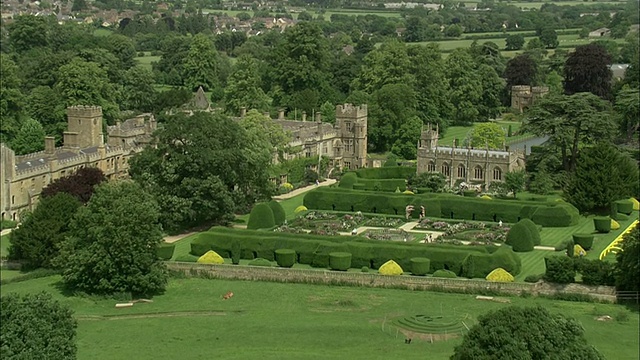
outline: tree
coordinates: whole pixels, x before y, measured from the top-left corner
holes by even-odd
[[[384,85],[393,84],[401,84],[412,85],[414,81],[413,76],[407,71],[411,66],[411,62],[407,54],[407,50],[405,45],[397,41],[389,41],[384,43],[378,48],[371,51],[365,56],[363,66],[359,76],[353,81],[352,85],[353,89],[366,91],[369,94],[373,94],[377,90],[381,89]]]
[[[407,185],[413,189],[426,188],[430,191],[435,193],[443,191],[447,183],[447,178],[442,173],[436,172],[426,172],[417,175],[413,174],[407,180]]]
[[[484,149],[487,147],[490,149],[503,149],[504,147],[506,136],[504,129],[499,125],[495,123],[482,123],[475,126],[471,131],[466,141],[473,147],[479,149]]]
[[[552,177],[544,169],[530,175],[530,182],[528,187],[529,191],[535,194],[544,195],[550,194],[553,190],[554,183]]]
[[[637,163],[630,157],[608,142],[601,142],[594,146],[583,149],[577,162],[576,168],[563,192],[563,197],[582,212],[605,209],[609,207],[611,201],[629,198],[638,194],[638,170]]]
[[[125,71],[123,78],[122,107],[129,110],[136,110],[146,112],[153,110],[153,104],[156,102],[157,92],[154,86],[155,82],[153,72],[143,67],[137,66]]]
[[[20,90],[21,82],[18,76],[18,66],[10,59],[9,55],[2,53],[0,56],[0,72],[2,75],[2,81],[0,81],[0,141],[4,142],[12,139],[16,134],[20,128],[20,119],[22,115],[22,111],[24,104],[24,96]]]
[[[73,2],[71,10],[73,12],[78,12],[86,9],[87,7],[86,0],[73,0]]]
[[[241,108],[254,109],[258,111],[265,111],[269,109],[271,100],[264,92],[261,87],[261,79],[257,61],[248,55],[244,55],[239,57],[227,82],[227,85],[224,90],[225,108],[227,112],[234,115],[238,114]]]
[[[250,147],[256,157],[262,154],[269,158],[261,160],[268,164],[273,154],[276,150],[283,150],[291,137],[284,131],[283,127],[276,123],[268,116],[263,115],[256,110],[250,110],[239,122],[240,126],[245,130],[248,139],[246,147]]]
[[[507,88],[511,89],[512,86],[519,85],[534,85],[537,73],[537,69],[538,67],[535,61],[527,55],[517,55],[517,56],[508,61],[506,67],[504,76],[505,76],[507,83]]]
[[[637,133],[640,126],[640,111],[639,90],[637,89],[622,89],[618,94],[616,98],[614,107],[618,116],[620,132],[625,137],[627,141],[631,141],[633,137]]]
[[[56,300],[48,292],[42,292],[35,294],[18,295],[14,292],[0,297],[0,337],[2,341],[1,349],[4,359],[27,359],[40,360],[49,359],[72,360],[76,359],[77,348],[75,343],[76,337],[77,322],[73,317],[73,311]]]
[[[410,86],[405,84],[389,84],[383,86],[372,95],[373,101],[370,108],[368,130],[368,144],[376,151],[389,151],[400,135],[400,129],[407,119],[411,119],[416,113],[416,94]],[[415,136],[415,126],[411,126],[412,131],[410,137]],[[417,138],[414,145],[417,144]]]
[[[138,182],[150,193],[155,195],[161,210],[160,220],[165,230],[174,231],[207,223],[222,223],[232,217],[235,210],[245,209],[259,200],[270,196],[269,176],[267,172],[271,159],[264,156],[264,152],[246,151],[251,149],[248,135],[238,123],[223,115],[198,112],[191,116],[178,114],[167,117],[163,128],[156,131],[155,139],[158,147],[147,147],[130,161],[130,173],[133,179]]]
[[[66,111],[60,104],[62,101],[58,93],[48,86],[39,86],[31,90],[26,102],[26,109],[29,116],[34,119],[38,119],[38,121],[42,126],[46,134],[53,135],[61,139],[63,132],[67,130],[68,123],[66,117]]]
[[[564,170],[569,172],[574,170],[581,146],[611,139],[617,127],[610,112],[610,105],[605,101],[590,93],[581,93],[570,96],[564,95],[549,95],[536,102],[526,115],[525,122],[522,130],[540,136],[549,136],[549,142],[560,149],[562,162]]]
[[[517,192],[523,190],[526,182],[526,174],[522,169],[517,171],[513,171],[505,173],[505,181],[504,185],[507,190],[508,191],[513,193],[514,198],[518,197],[517,196]]]
[[[519,34],[511,34],[506,37],[506,50],[521,50],[525,43],[525,39],[523,35]]]
[[[38,47],[46,47],[49,43],[48,31],[49,27],[45,17],[39,17],[31,15],[17,16],[9,27],[9,38],[12,49],[19,53],[24,52],[30,49]]]
[[[400,127],[398,131],[399,135],[392,145],[391,151],[395,154],[403,158],[403,159],[412,160],[416,159],[417,151],[417,144],[419,140],[423,124],[422,120],[416,116],[413,116],[406,120]]]
[[[612,74],[609,66],[612,61],[611,57],[604,47],[597,44],[590,44],[576,47],[575,51],[569,55],[565,64],[564,71],[564,85],[565,93],[569,95],[582,92],[590,92],[604,99],[609,99],[611,95],[611,82]]]
[[[561,360],[580,359],[599,360],[604,358],[596,349],[588,345],[584,336],[584,330],[580,323],[573,319],[567,318],[560,314],[553,314],[543,307],[523,307],[512,306],[490,312],[479,317],[477,322],[464,337],[462,344],[455,347],[455,351],[451,358],[452,360],[473,359],[481,360],[496,359],[547,359],[551,356],[555,359]]]
[[[45,133],[41,124],[34,119],[28,118],[23,123],[15,137],[11,143],[12,148],[17,155],[22,155],[40,151],[44,149],[44,141]]]
[[[554,29],[548,28],[542,30],[539,36],[540,41],[544,44],[546,48],[548,48],[555,49],[559,44],[557,33]]]
[[[183,61],[183,72],[182,77],[187,88],[196,91],[201,85],[205,91],[211,91],[220,86],[218,69],[220,61],[220,56],[213,45],[213,43],[205,34],[199,34],[194,36],[187,54]]]
[[[25,269],[46,268],[52,267],[52,261],[58,254],[58,248],[69,232],[69,223],[81,204],[69,194],[61,193],[52,197],[42,198],[34,211],[26,214],[23,219],[21,226],[13,231],[11,237],[11,244],[9,250],[9,259],[21,261]]]
[[[104,174],[99,168],[89,167],[84,167],[77,170],[73,173],[67,176],[56,179],[48,185],[42,189],[40,196],[43,198],[52,197],[59,193],[65,193],[71,195],[83,204],[86,204],[94,193],[95,186],[107,180]]]
[[[159,222],[159,209],[155,200],[133,181],[126,180],[117,182],[100,184],[86,206],[80,208],[71,222],[69,235],[62,245],[56,263],[62,270],[64,284],[71,289],[92,294],[110,295],[117,293],[130,293],[134,296],[151,295],[163,291],[167,283],[167,272],[164,264],[157,255],[157,246],[163,242],[161,226]]]
[[[480,74],[475,70],[474,61],[466,49],[456,49],[446,58],[446,76],[449,81],[451,91],[450,96],[451,103],[454,104],[453,119],[455,124],[469,124],[477,120],[479,116],[477,105],[480,101],[482,97],[483,91]]]
[[[463,30],[461,26],[457,24],[451,24],[445,28],[444,34],[448,37],[459,37],[463,32]]]
[[[632,231],[624,235],[621,245],[622,251],[619,251],[616,255],[616,261],[614,269],[614,272],[616,280],[616,287],[618,291],[631,291],[640,292],[640,262],[637,260],[640,259],[640,225],[636,225]]]

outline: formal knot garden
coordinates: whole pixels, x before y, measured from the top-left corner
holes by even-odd
[[[165,258],[183,262],[193,262],[312,271],[317,270],[325,273],[363,273],[412,278],[464,278],[496,283],[523,282],[535,283],[542,279],[559,283],[582,282],[588,285],[612,285],[610,278],[601,274],[609,268],[592,263],[602,257],[604,265],[610,263],[604,254],[618,251],[611,244],[638,219],[638,202],[634,199],[613,200],[610,216],[582,216],[575,207],[556,196],[525,196],[517,198],[502,198],[475,190],[457,194],[407,187],[407,178],[416,168],[395,167],[391,168],[363,169],[344,175],[340,182],[330,187],[318,187],[302,195],[302,202],[287,210],[277,201],[255,204],[244,226],[216,227],[196,235],[179,245],[182,250],[171,256],[167,251]],[[393,271],[384,268],[391,263]]]

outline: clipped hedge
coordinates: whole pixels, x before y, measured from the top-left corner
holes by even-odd
[[[275,225],[283,225],[286,219],[286,214],[284,209],[281,204],[277,201],[276,200],[272,200],[268,202],[268,205],[271,209],[273,214],[274,220]]]
[[[170,260],[173,256],[175,248],[175,244],[171,243],[162,243],[158,245],[157,252],[158,257],[163,260]]]
[[[545,281],[562,284],[566,284],[575,282],[576,270],[574,259],[566,256],[552,256],[545,258],[545,263],[546,271],[544,277]]]
[[[419,276],[423,276],[429,273],[430,267],[430,259],[417,257],[418,258],[412,258],[410,259],[411,267],[411,273],[414,275]]]
[[[617,212],[624,213],[622,214],[630,215],[633,211],[633,207],[634,205],[632,201],[628,200],[620,200],[615,202],[617,208]]]
[[[355,172],[359,178],[368,179],[408,179],[411,175],[415,175],[417,171],[417,167],[404,167],[406,166],[398,167],[392,167],[370,168],[365,168],[359,169]]]
[[[272,263],[268,260],[263,258],[256,258],[248,263],[248,265],[253,266],[272,267]]]
[[[333,252],[329,254],[329,268],[333,270],[343,271],[347,271],[351,266],[351,259],[352,257],[351,253],[345,252]]]
[[[594,235],[592,234],[585,234],[577,233],[572,235],[573,240],[574,244],[580,245],[583,249],[588,250],[592,249],[594,239]]]
[[[620,225],[616,220],[612,219],[611,220],[611,230],[618,230],[620,227]]]
[[[438,270],[433,273],[432,277],[441,278],[455,278],[457,277],[455,273],[451,271],[442,269],[443,270]]]
[[[224,259],[218,254],[214,251],[210,250],[198,258],[197,263],[210,264],[224,264]]]
[[[340,188],[353,189],[354,184],[357,182],[357,177],[356,173],[352,172],[351,172],[344,174],[340,179],[340,181],[338,185]]]
[[[594,217],[593,222],[594,220],[594,226],[596,231],[600,233],[609,233],[611,230],[611,221],[610,217]]]
[[[249,219],[247,225],[247,229],[253,229],[251,230],[271,228],[275,226],[275,221],[273,212],[268,204],[264,203],[257,203],[253,208],[250,213]]]
[[[403,270],[402,267],[392,260],[389,260],[383,264],[378,270],[379,274],[384,275],[396,276],[401,275],[403,274]]]
[[[296,258],[296,254],[295,250],[291,249],[276,249],[275,252],[275,259],[278,265],[279,266],[288,268],[292,267],[295,263]]]
[[[532,220],[525,218],[526,219],[522,219],[519,223],[521,223],[527,227],[532,237],[533,244],[534,246],[539,245],[541,244],[541,240],[539,228],[538,227]]]
[[[197,256],[194,256],[190,254],[185,254],[187,255],[183,255],[177,256],[175,260],[173,261],[180,262],[193,262],[193,263],[197,262],[198,258]]]
[[[357,182],[352,188],[356,190],[356,185],[363,185],[362,187],[358,187],[357,189],[362,190],[374,191],[393,192],[399,188],[402,192],[406,187],[406,179],[373,179],[357,178]]]
[[[515,223],[525,218],[529,218],[536,224],[549,227],[561,227],[577,225],[580,217],[578,210],[568,203],[544,203],[528,201],[504,200],[495,199],[490,201],[477,197],[467,198],[449,194],[421,193],[413,195],[397,193],[367,192],[324,187],[312,190],[304,196],[304,204],[308,209],[342,211],[359,211],[367,213],[379,213],[399,215],[404,214],[406,205],[413,205],[417,208],[425,205],[427,217],[432,217],[496,222],[500,220],[511,223]],[[418,218],[420,213],[414,210],[413,217]]]
[[[276,249],[288,248],[296,251],[297,262],[321,268],[329,268],[329,253],[334,252],[347,252],[352,254],[351,267],[356,268],[366,267],[376,269],[390,259],[396,261],[402,268],[411,269],[411,258],[420,257],[431,259],[429,273],[439,269],[448,269],[464,276],[475,277],[485,277],[489,272],[498,267],[504,268],[514,275],[520,272],[520,260],[509,247],[501,247],[489,254],[489,247],[481,246],[462,247],[444,244],[433,244],[426,246],[422,244],[381,242],[357,236],[325,236],[309,234],[295,234],[214,227],[209,231],[201,233],[191,242],[191,254],[200,255],[211,249],[225,257],[229,257],[232,242],[237,241],[242,245],[242,259],[264,258],[273,261]]]
[[[505,244],[510,245],[515,252],[526,252],[533,251],[534,247],[533,236],[530,231],[528,226],[521,222],[519,222],[512,226],[507,234]]]
[[[505,270],[501,268],[497,268],[490,273],[486,276],[486,280],[492,282],[512,282],[515,280],[513,276]]]

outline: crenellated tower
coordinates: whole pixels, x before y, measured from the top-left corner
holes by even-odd
[[[100,146],[103,140],[102,123],[102,108],[99,106],[86,106],[80,105],[67,108],[68,130],[64,132],[64,146],[68,148],[77,148],[81,149]]]
[[[341,141],[343,145],[343,164],[350,169],[355,169],[365,167],[367,163],[367,119],[368,113],[366,104],[357,106],[350,104],[336,105],[336,127]]]

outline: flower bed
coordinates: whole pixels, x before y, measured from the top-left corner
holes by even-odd
[[[370,229],[360,234],[367,238],[375,240],[388,241],[396,241],[400,242],[407,241],[411,240],[413,237],[407,232],[403,230],[395,229]]]
[[[436,242],[441,243],[454,243],[462,241],[469,241],[473,243],[483,244],[498,243],[503,243],[506,239],[506,235],[511,227],[496,224],[477,222],[459,221],[451,223],[439,220],[434,220],[425,218],[414,228],[419,229],[423,229],[443,232]]]

